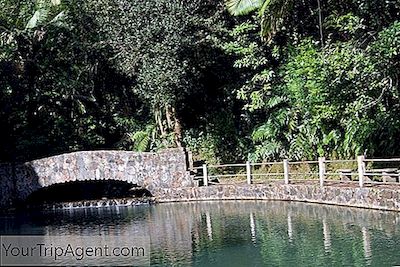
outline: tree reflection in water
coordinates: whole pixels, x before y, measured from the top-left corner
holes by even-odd
[[[0,234],[19,234],[64,235],[68,234],[91,235],[128,235],[133,237],[139,233],[147,233],[151,239],[151,257],[152,265],[165,266],[176,265],[191,266],[266,266],[327,266],[363,266],[367,265],[386,266],[400,264],[400,217],[399,213],[301,203],[277,202],[227,201],[223,202],[200,202],[163,204],[148,206],[61,210],[52,212],[33,212],[4,217],[0,217]]]

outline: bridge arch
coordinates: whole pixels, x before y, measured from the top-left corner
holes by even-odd
[[[8,174],[5,166],[0,166],[0,179],[4,179],[4,176],[12,181],[8,181],[7,186],[1,187],[3,192],[3,204],[7,202],[7,197],[18,202],[23,202],[34,192],[40,189],[54,185],[73,182],[109,180],[123,181],[146,189],[153,192],[160,188],[187,187],[193,186],[193,181],[188,170],[188,163],[185,150],[179,149],[168,149],[158,153],[102,150],[98,151],[86,151],[74,152],[31,161],[23,164],[16,165],[12,171],[8,170]]]

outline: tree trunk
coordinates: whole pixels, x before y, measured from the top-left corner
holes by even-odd
[[[165,111],[167,124],[167,128],[172,129],[173,127],[173,123],[171,117],[171,111],[169,106],[167,104],[165,107]]]
[[[322,15],[321,4],[321,0],[317,0],[318,6],[318,16],[319,28],[320,34],[321,46],[323,49],[324,45],[324,40],[322,24]]]
[[[175,108],[172,108],[171,111],[172,111],[172,115],[174,120],[174,134],[175,142],[177,146],[178,147],[182,147],[182,127],[180,121],[177,116]]]
[[[162,116],[161,116],[162,114],[158,108],[156,108],[155,113],[155,118],[156,124],[157,124],[160,131],[161,137],[164,137],[165,136],[165,132],[162,121]]]

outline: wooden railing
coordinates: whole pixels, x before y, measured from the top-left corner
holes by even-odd
[[[400,158],[382,159],[368,159],[363,156],[358,156],[357,159],[345,160],[328,160],[322,156],[316,161],[290,161],[286,159],[280,162],[270,162],[254,163],[248,161],[245,163],[210,165],[204,164],[201,166],[194,167],[190,170],[194,173],[194,177],[199,183],[199,185],[207,186],[211,184],[238,183],[245,183],[249,184],[258,183],[262,183],[270,181],[281,181],[285,184],[300,182],[316,182],[321,186],[338,183],[349,183],[358,184],[359,187],[363,187],[367,184],[396,185],[400,185]]]

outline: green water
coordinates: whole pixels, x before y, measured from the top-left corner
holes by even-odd
[[[369,266],[391,266],[400,265],[400,213],[298,203],[278,202],[228,201],[230,202],[207,202],[160,204],[152,206],[65,210],[54,212],[31,212],[0,217],[0,234],[63,235],[67,234],[90,235],[129,235],[133,237],[140,231],[151,236],[151,265],[158,266]]]

